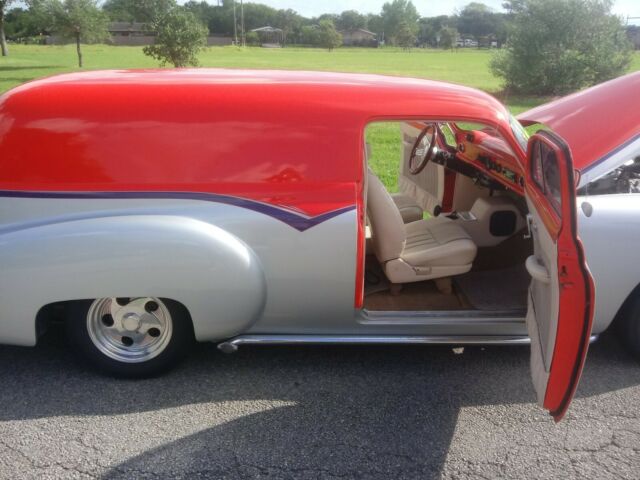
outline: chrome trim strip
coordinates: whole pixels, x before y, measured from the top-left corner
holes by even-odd
[[[218,348],[224,351],[234,350],[241,345],[255,345],[326,344],[444,344],[467,345],[502,345],[529,344],[530,340],[528,336],[445,336],[370,335],[262,335],[241,335],[218,344]]]
[[[469,324],[470,321],[479,325],[495,324],[502,325],[510,323],[520,325],[525,323],[526,314],[526,310],[492,311],[467,310],[453,311],[370,311],[365,309],[360,312],[358,322],[362,324],[373,325],[462,325]]]
[[[466,310],[437,310],[415,311],[409,310],[405,311],[401,310],[397,311],[389,310],[370,310],[364,309],[363,314],[368,317],[372,318],[381,317],[400,317],[402,316],[416,318],[416,317],[425,318],[437,317],[470,318],[503,318],[508,317],[525,319],[526,314],[526,309],[507,310],[500,311]]]
[[[236,351],[240,345],[275,345],[322,344],[345,345],[370,344],[383,344],[387,345],[404,344],[443,345],[526,345],[530,344],[529,336],[498,336],[409,336],[377,335],[345,335],[341,336],[323,335],[241,335],[217,344],[218,349],[226,353],[231,353]],[[599,337],[593,334],[590,338],[590,343],[594,342]]]

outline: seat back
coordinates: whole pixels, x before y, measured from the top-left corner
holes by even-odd
[[[394,201],[382,183],[372,171],[368,169],[367,208],[367,213],[372,233],[372,239],[374,252],[380,263],[399,258],[405,246],[406,240],[406,233],[403,220]]]

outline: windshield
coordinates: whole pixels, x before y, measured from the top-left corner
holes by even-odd
[[[510,119],[509,121],[511,129],[518,143],[524,152],[527,152],[527,147],[529,136],[527,132],[524,128],[513,115],[510,115]]]

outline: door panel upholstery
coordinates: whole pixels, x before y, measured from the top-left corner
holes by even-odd
[[[426,212],[433,213],[435,207],[442,204],[444,192],[444,167],[433,163],[429,163],[422,172],[417,175],[412,175],[409,171],[409,158],[416,139],[420,132],[420,130],[408,123],[402,123],[401,127],[403,142],[403,157],[400,169],[398,181],[398,187],[400,192],[413,198],[420,207]]]

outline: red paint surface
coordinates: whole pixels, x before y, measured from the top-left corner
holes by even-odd
[[[177,70],[117,71],[74,73],[28,83],[0,96],[0,190],[37,191],[166,191],[215,193],[237,196],[293,209],[312,216],[355,204],[361,217],[363,213],[362,133],[367,123],[374,120],[446,119],[479,122],[496,128],[513,145],[506,109],[490,95],[465,87],[424,80],[369,75],[304,72],[181,69]],[[363,227],[359,224],[355,306],[362,304]]]
[[[455,197],[456,174],[454,171],[446,169],[444,177],[444,190],[442,204],[442,212],[451,212],[453,208],[453,201]]]
[[[566,141],[571,149],[574,167],[579,170],[584,170],[625,142],[640,134],[640,123],[637,118],[640,107],[640,72],[635,72],[568,96],[520,114],[517,118],[524,124],[540,123],[549,127]]]
[[[568,149],[562,149],[549,135],[535,135],[529,142],[529,146],[536,139],[545,143],[554,151],[558,160],[562,197],[561,216],[558,215],[530,176],[531,168],[528,162],[526,192],[538,211],[546,228],[557,243],[557,264],[560,288],[558,324],[552,361],[543,406],[550,411],[556,421],[561,420],[567,410],[578,384],[586,356],[590,336],[594,307],[594,284],[585,261],[583,247],[577,235],[576,198],[572,164]]]

